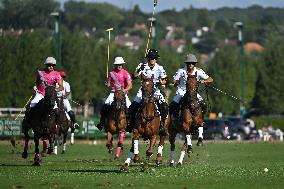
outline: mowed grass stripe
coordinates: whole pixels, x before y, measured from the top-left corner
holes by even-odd
[[[167,163],[169,156],[169,144],[165,145],[163,156],[163,165],[159,167],[155,167],[155,156],[146,162],[145,153],[147,145],[142,142],[139,150],[142,163],[136,164],[132,163],[128,172],[120,172],[119,170],[127,155],[130,146],[126,144],[120,160],[113,160],[113,155],[108,154],[104,144],[97,145],[77,144],[72,146],[68,145],[66,154],[62,155],[44,157],[40,167],[35,167],[31,166],[33,159],[33,148],[30,149],[29,157],[25,160],[21,158],[22,145],[17,145],[17,149],[12,149],[11,145],[4,144],[0,145],[0,188],[90,188],[186,188],[279,188],[283,188],[284,182],[284,143],[278,143],[271,144],[267,143],[208,143],[201,147],[193,146],[193,153],[190,157],[186,156],[183,166],[174,168],[168,167]],[[175,156],[175,160],[178,160],[180,149],[180,144],[177,144]],[[264,168],[268,168],[268,172],[264,172]]]

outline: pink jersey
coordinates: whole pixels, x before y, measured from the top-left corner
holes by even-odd
[[[45,95],[45,87],[41,79],[42,76],[48,85],[52,85],[55,86],[58,82],[62,81],[62,79],[59,72],[57,71],[52,71],[48,73],[45,72],[45,70],[41,70],[39,71],[41,74],[38,73],[37,80],[37,92],[42,94]]]
[[[114,70],[110,72],[115,76],[115,77],[121,88],[122,87],[124,90],[127,86],[127,81],[131,81],[132,80],[130,74],[124,69],[122,69],[117,72],[117,70]],[[109,74],[108,80],[110,83],[112,90],[112,91],[116,91],[118,87],[116,83],[110,75]]]

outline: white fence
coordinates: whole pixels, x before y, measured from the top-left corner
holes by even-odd
[[[24,117],[25,113],[25,109],[23,108],[0,108],[0,117],[15,117],[19,115],[19,117]]]

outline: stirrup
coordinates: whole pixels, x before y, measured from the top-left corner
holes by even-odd
[[[78,123],[74,123],[75,130],[76,129],[80,129],[80,125]]]

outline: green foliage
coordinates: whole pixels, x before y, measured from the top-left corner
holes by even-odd
[[[283,71],[283,38],[284,10],[279,8],[263,8],[259,6],[253,6],[245,9],[233,8],[223,8],[215,10],[197,9],[190,7],[181,11],[171,10],[163,11],[156,14],[157,37],[154,41],[150,41],[150,46],[158,49],[161,57],[158,61],[165,69],[170,81],[178,68],[183,66],[184,53],[193,52],[197,55],[201,53],[209,54],[211,60],[203,67],[215,81],[213,85],[231,95],[240,97],[239,49],[234,42],[237,38],[237,32],[233,25],[234,21],[242,21],[244,25],[244,42],[255,41],[263,45],[266,49],[262,55],[256,54],[245,54],[245,97],[247,108],[258,108],[262,113],[277,114],[282,114],[284,105],[282,101],[283,87],[283,77],[279,77]],[[83,104],[87,103],[91,100],[100,101],[108,95],[109,90],[104,84],[106,73],[108,34],[105,29],[113,27],[110,52],[109,72],[112,68],[112,62],[116,56],[122,56],[128,63],[124,66],[131,74],[139,62],[143,60],[148,33],[134,28],[135,23],[145,23],[148,29],[150,22],[146,20],[152,15],[143,13],[137,5],[131,10],[124,10],[107,3],[93,3],[69,1],[64,4],[61,27],[62,35],[62,67],[56,68],[65,70],[68,75],[67,79],[71,85],[73,98]],[[59,10],[59,3],[53,0],[45,0],[41,1],[35,0],[0,0],[0,27],[6,32],[1,32],[0,41],[0,73],[1,77],[0,84],[0,106],[11,106],[22,107],[33,92],[32,88],[37,70],[42,67],[42,63],[47,56],[55,56],[55,40],[52,32],[54,28],[54,20],[49,13]],[[210,89],[210,95],[212,111],[228,114],[238,113],[240,103],[225,95]],[[185,29],[174,36],[186,40],[185,52],[181,54],[176,53],[175,49],[167,48],[161,48],[156,44],[163,39],[168,25],[174,25]],[[138,51],[130,50],[113,44],[114,37],[127,32],[139,36],[146,41]],[[199,44],[194,45],[190,43],[195,32],[203,26],[207,26],[211,29],[200,38]],[[140,84],[139,80],[136,80],[130,93],[131,99],[135,96]],[[175,91],[174,87],[168,87],[171,91],[170,102]],[[224,39],[231,45],[224,45]]]
[[[263,54],[263,58],[258,67],[258,76],[256,84],[256,94],[253,103],[254,107],[256,107],[260,111],[267,114],[271,113],[282,114],[284,111],[284,104],[283,100],[278,99],[283,99],[284,89],[283,85],[284,79],[281,75],[283,74],[284,68],[284,54],[283,56],[284,47],[283,43],[278,39],[272,38],[267,46],[267,48]]]
[[[240,77],[238,57],[238,51],[232,47],[226,46],[227,47],[216,52],[214,59],[210,63],[208,69],[208,74],[211,75],[214,80],[214,86],[219,89],[223,90],[230,95],[239,96],[240,92],[239,89]],[[239,103],[230,97],[212,89],[210,92],[210,99],[212,99],[212,104],[211,104],[213,112],[222,112],[225,114],[234,114],[238,112],[239,107]]]

